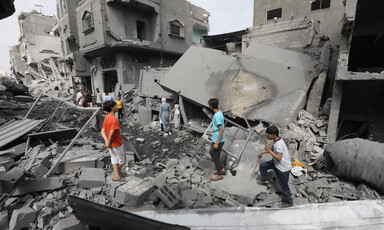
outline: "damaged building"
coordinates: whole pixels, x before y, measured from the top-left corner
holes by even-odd
[[[116,1],[112,0],[84,1],[75,4],[73,1],[57,0],[59,19],[60,23],[59,27],[61,42],[65,56],[63,60],[66,68],[66,75],[80,77],[85,88],[94,92],[94,88],[100,88],[104,92],[114,93],[117,84],[135,87],[139,86],[140,70],[147,66],[156,67],[162,67],[172,66],[189,47],[194,44],[200,44],[202,36],[209,32],[208,12],[186,1]]]
[[[124,115],[120,122],[126,160],[123,169],[125,181],[113,181],[113,171],[109,154],[105,150],[100,132],[103,116],[97,107],[86,108],[75,105],[64,98],[43,93],[34,101],[19,103],[0,99],[0,189],[1,196],[0,228],[105,229],[316,229],[320,228],[379,229],[384,225],[383,186],[381,168],[383,144],[351,137],[378,138],[380,133],[371,131],[375,126],[373,117],[380,115],[380,86],[377,82],[381,77],[380,61],[363,62],[359,58],[370,59],[361,55],[363,46],[380,47],[381,31],[367,28],[373,23],[367,16],[378,12],[382,4],[348,0],[344,8],[343,1],[255,1],[254,27],[239,31],[216,35],[207,35],[209,13],[185,1],[164,1],[135,0],[129,1],[103,0],[74,2],[67,0],[57,2],[59,23],[51,29],[60,41],[63,56],[57,59],[60,76],[80,82],[80,87],[90,90],[99,88],[108,93],[123,89]],[[277,125],[290,153],[292,168],[288,184],[296,207],[280,210],[278,205],[282,201],[280,185],[275,174],[270,172],[272,186],[266,187],[255,182],[260,177],[257,154],[263,151],[266,144],[272,144],[265,134],[267,127],[272,124]],[[212,114],[207,108],[207,100],[213,97],[220,99],[219,107],[225,114],[225,142],[220,158],[228,172],[221,181],[210,181],[209,176],[214,173],[215,167],[209,154],[212,130]],[[162,97],[179,100],[183,126],[179,131],[171,121],[171,135],[162,135],[158,112]],[[374,100],[356,105],[357,85],[376,95]],[[338,141],[354,127],[362,132],[352,131],[347,140]],[[271,155],[263,155],[259,162],[271,160]]]

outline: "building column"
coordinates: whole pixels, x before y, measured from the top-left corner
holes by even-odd
[[[340,110],[343,92],[343,81],[335,81],[334,84],[331,107],[328,124],[328,139],[330,143],[331,143],[335,142],[337,137],[338,125]]]

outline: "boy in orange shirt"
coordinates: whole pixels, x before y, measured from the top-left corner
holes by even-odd
[[[124,152],[120,130],[120,126],[118,120],[115,116],[115,114],[118,110],[116,102],[112,101],[107,101],[104,105],[104,110],[108,113],[104,120],[102,129],[101,133],[105,141],[105,149],[109,150],[111,157],[111,162],[113,166],[114,170],[114,174],[113,181],[120,181],[124,182],[125,181],[122,175],[122,168],[125,161],[125,157]]]

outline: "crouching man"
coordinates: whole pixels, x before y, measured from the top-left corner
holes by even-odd
[[[279,135],[279,131],[276,126],[272,125],[266,129],[266,134],[269,139],[273,139],[274,143],[273,148],[265,144],[265,151],[259,154],[258,157],[261,158],[263,154],[269,153],[274,158],[270,161],[264,162],[260,164],[260,169],[261,179],[257,182],[260,184],[269,186],[271,182],[268,176],[268,170],[272,168],[275,172],[279,183],[283,193],[283,200],[279,207],[284,208],[293,206],[293,201],[290,190],[288,184],[291,168],[292,168],[289,153],[286,145]]]

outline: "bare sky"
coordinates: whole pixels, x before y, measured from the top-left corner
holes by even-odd
[[[210,30],[209,34],[211,35],[225,33],[245,29],[252,26],[253,4],[253,0],[188,0],[193,4],[203,8],[210,12]],[[0,21],[1,40],[0,45],[0,70],[4,70],[10,73],[9,54],[9,48],[14,45],[18,45],[19,31],[17,16],[22,12],[29,12],[34,8],[34,4],[43,5],[43,14],[48,15],[56,14],[56,0],[15,0],[16,12],[11,16]]]

